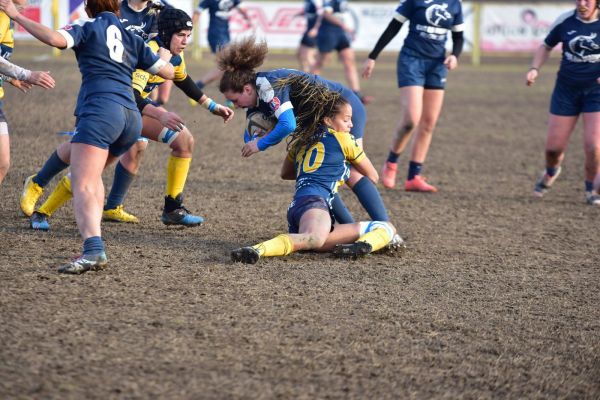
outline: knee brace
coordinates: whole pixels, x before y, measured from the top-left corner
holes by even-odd
[[[364,235],[364,234],[368,233],[377,229],[384,229],[389,233],[390,238],[394,236],[394,232],[390,224],[384,221],[363,221],[359,223],[360,228],[359,237]]]

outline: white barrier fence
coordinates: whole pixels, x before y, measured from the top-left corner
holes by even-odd
[[[479,32],[479,49],[485,52],[530,51],[536,48],[547,34],[549,27],[560,14],[574,8],[572,3],[542,5],[538,3],[510,4],[480,4],[479,27],[475,26],[476,20],[474,3],[463,2],[463,11],[465,18],[465,34],[466,42],[465,51],[473,51],[474,33]],[[241,15],[234,11],[231,16],[230,25],[233,37],[253,32],[259,37],[266,38],[271,48],[286,49],[296,49],[305,27],[305,19],[296,15],[302,10],[302,1],[272,2],[247,1],[243,3],[253,22],[253,30],[249,29]],[[387,26],[395,11],[397,3],[351,2],[349,22],[357,30],[352,47],[358,50],[370,50],[379,36]],[[28,17],[53,27],[52,8],[53,0],[33,0],[25,11]],[[57,26],[63,26],[73,19],[85,15],[81,0],[57,0],[59,20]],[[186,11],[191,15],[197,3],[190,0],[169,0],[169,3]],[[208,24],[208,14],[204,12],[200,24],[200,46],[206,46],[206,32]],[[385,50],[389,51],[397,51],[401,46],[407,30],[405,25],[401,32]],[[18,39],[33,39],[18,26],[15,34]]]

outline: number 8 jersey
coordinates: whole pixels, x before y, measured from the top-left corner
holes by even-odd
[[[311,195],[317,195],[329,201],[338,188],[349,176],[350,171],[347,163],[359,163],[366,155],[351,134],[336,131],[323,127],[320,129],[328,129],[320,140],[309,148],[302,147],[296,155],[292,150],[288,154],[288,159],[294,162],[296,170],[296,184],[294,198]]]
[[[94,102],[97,97],[107,98],[130,109],[137,110],[132,87],[132,74],[136,68],[144,69],[154,74],[158,72],[165,62],[159,59],[144,42],[142,38],[128,31],[123,27],[115,14],[108,12],[102,12],[93,19],[79,20],[57,31],[67,40],[67,48],[72,48],[75,52],[82,78],[82,82],[75,115],[80,111],[82,105],[87,101]]]

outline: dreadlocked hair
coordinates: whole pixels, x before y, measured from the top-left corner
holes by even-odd
[[[290,87],[290,98],[294,98],[294,109],[296,120],[296,128],[288,137],[287,150],[297,154],[303,147],[308,148],[320,141],[327,130],[324,126],[324,120],[326,117],[333,118],[343,105],[348,103],[339,92],[332,91],[323,84],[319,83],[312,77],[305,75],[292,74],[285,78],[280,79],[274,84],[274,88],[280,88],[286,86]]]
[[[243,91],[244,84],[254,83],[256,76],[255,69],[264,63],[268,50],[267,42],[263,40],[257,41],[253,34],[230,44],[226,47],[219,50],[216,57],[218,68],[225,72],[220,82],[219,86],[220,92],[232,91],[238,93]]]

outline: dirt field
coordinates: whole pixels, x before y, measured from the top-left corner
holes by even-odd
[[[529,59],[506,60],[490,59],[479,70],[465,64],[450,75],[445,106],[423,174],[441,190],[435,195],[411,194],[399,189],[382,191],[386,205],[408,248],[400,255],[373,255],[356,262],[341,262],[325,255],[305,254],[262,260],[254,267],[229,262],[229,250],[266,239],[286,230],[285,211],[293,192],[293,183],[277,178],[284,153],[283,144],[248,160],[240,158],[243,111],[226,127],[201,108],[193,108],[175,87],[169,107],[183,116],[198,141],[186,190],[186,206],[207,218],[203,226],[190,229],[167,228],[160,223],[168,147],[152,143],[125,206],[142,220],[139,225],[103,224],[110,265],[106,270],[74,277],[57,275],[56,267],[80,252],[81,245],[70,206],[56,213],[49,233],[32,232],[17,205],[24,178],[37,170],[62,139],[55,132],[72,129],[79,74],[71,53],[58,59],[36,61],[34,53],[47,54],[46,49],[23,46],[16,50],[14,61],[35,69],[50,68],[58,83],[56,90],[22,95],[9,86],[4,109],[10,124],[13,164],[0,192],[0,398],[374,398],[458,398],[599,399],[600,393],[600,263],[598,234],[599,210],[584,204],[581,129],[574,135],[561,178],[550,194],[540,201],[531,196],[534,179],[543,166],[543,148],[548,100],[557,68],[545,67],[538,86],[527,89],[523,80]],[[393,57],[379,61],[374,80],[364,83],[364,92],[377,97],[369,107],[365,149],[378,168],[384,162],[399,109]],[[367,218],[350,190],[341,193],[358,220]],[[297,66],[292,56],[271,58],[266,67]],[[325,77],[343,81],[339,64],[325,70]],[[210,64],[191,62],[190,73],[197,78]],[[400,176],[404,178],[409,155],[402,154]],[[112,180],[112,169],[105,176],[106,185]],[[214,87],[206,91],[221,100]]]

